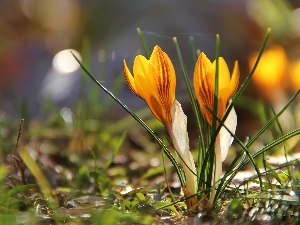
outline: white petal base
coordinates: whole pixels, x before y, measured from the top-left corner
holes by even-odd
[[[196,189],[196,177],[191,171],[195,172],[196,174],[196,170],[193,158],[191,153],[189,150],[189,142],[187,130],[187,118],[182,109],[180,104],[176,99],[173,104],[171,109],[172,117],[172,124],[171,129],[169,132],[169,134],[173,143],[175,149],[185,163],[181,163],[185,174],[186,180],[186,187],[191,194],[195,194],[197,190]]]
[[[216,140],[216,145],[215,147],[217,148],[218,152],[221,152],[221,158],[222,162],[226,159],[228,152],[229,149],[233,141],[233,138],[226,128],[223,126],[222,126]],[[232,108],[229,114],[224,123],[225,126],[229,129],[232,134],[235,134],[236,129],[237,125],[237,116],[235,111],[234,108]]]

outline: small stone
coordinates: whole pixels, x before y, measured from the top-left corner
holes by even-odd
[[[265,203],[265,208],[268,208],[269,206],[270,201],[268,200],[266,200]]]
[[[259,214],[256,216],[256,220],[269,221],[272,219],[270,215],[266,214]]]
[[[77,205],[72,199],[70,202],[69,200],[66,204],[66,208],[76,208],[77,206]]]
[[[276,203],[272,206],[272,210],[270,211],[274,212],[278,207],[278,203]]]
[[[257,212],[258,208],[255,207],[251,209],[248,214],[250,217],[253,217],[256,212]]]

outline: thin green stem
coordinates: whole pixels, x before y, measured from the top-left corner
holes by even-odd
[[[211,156],[209,161],[212,170],[210,171],[212,175],[212,190],[210,198],[211,202],[213,201],[216,193],[216,183],[219,178],[220,178],[222,171],[222,169],[221,152],[217,152],[217,149],[215,148],[215,144],[212,144],[212,148],[210,149],[209,149],[211,154],[209,155]],[[216,57],[215,61],[216,63],[214,88],[213,111],[217,116],[218,114],[218,106],[219,84],[219,68],[220,46],[220,37],[218,33],[216,36]],[[216,132],[217,124],[217,117],[213,117],[212,122],[212,138],[210,142],[215,143],[216,137],[217,139],[218,132]]]
[[[196,57],[197,57],[195,45],[195,41],[193,36],[190,36],[189,39],[189,43],[191,58],[193,65],[194,67],[196,63]]]
[[[146,55],[149,60],[150,56],[150,52],[147,44],[140,28],[137,28],[137,32],[140,39],[143,47],[145,51]]]
[[[215,76],[214,91],[213,108],[213,113],[214,111],[217,116],[218,108],[218,103],[219,85],[219,66],[220,48],[220,37],[217,33],[216,38],[216,57],[215,61],[216,63]],[[212,136],[214,139],[217,135],[216,131],[217,119],[216,117],[213,117],[212,122]]]

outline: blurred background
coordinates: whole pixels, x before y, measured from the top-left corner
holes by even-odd
[[[205,52],[212,61],[215,53],[215,34],[221,34],[221,54],[226,60],[231,71],[234,59],[239,61],[243,81],[253,64],[251,58],[259,49],[267,27],[272,27],[272,33],[267,47],[279,46],[281,53],[273,53],[283,55],[283,65],[279,65],[282,69],[276,69],[279,63],[266,60],[265,67],[274,69],[275,74],[257,75],[246,91],[246,96],[275,104],[279,103],[279,98],[283,98],[283,104],[300,86],[300,2],[296,0],[285,1],[281,0],[219,0],[209,1],[189,0],[185,1],[173,0],[149,0],[145,1],[133,0],[42,0],[0,0],[0,114],[15,118],[35,119],[39,116],[44,103],[50,101],[60,108],[74,109],[78,99],[87,94],[95,85],[83,76],[77,63],[70,54],[71,51],[78,56],[92,73],[108,88],[114,88],[114,84],[120,86],[117,96],[135,110],[145,107],[144,103],[138,99],[124,86],[125,82],[122,76],[122,60],[126,59],[130,67],[135,56],[144,52],[136,31],[137,26],[142,30],[150,49],[157,43],[170,57],[180,78],[181,72],[171,37],[177,36],[191,79],[193,71],[193,61],[189,48],[189,38],[193,36],[196,49]],[[247,123],[248,114],[241,106],[239,119],[244,121],[244,126],[248,126],[252,122]],[[184,84],[179,77],[178,93],[185,93]],[[110,111],[110,115],[121,116],[126,112],[119,110]],[[99,106],[106,107],[101,102],[101,96],[99,96]],[[240,128],[240,135],[245,136],[244,129]],[[177,93],[179,99],[188,99]],[[190,112],[189,103],[184,111]],[[270,84],[269,80],[276,80]]]

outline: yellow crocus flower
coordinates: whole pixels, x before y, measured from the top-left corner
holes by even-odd
[[[134,94],[144,100],[147,104],[154,116],[163,123],[166,128],[176,150],[180,156],[180,160],[185,162],[182,165],[186,179],[186,188],[185,186],[186,193],[194,194],[197,192],[196,181],[196,170],[193,158],[191,153],[189,150],[189,142],[187,130],[187,118],[183,111],[179,102],[175,98],[176,80],[175,71],[172,63],[167,54],[161,50],[160,46],[155,46],[149,60],[144,57],[145,56],[139,55],[135,58],[133,68],[134,77],[128,68],[125,59],[123,63],[125,80]],[[193,200],[188,200],[189,208],[196,201],[196,197],[192,197]]]
[[[194,74],[194,87],[197,99],[200,105],[200,109],[204,118],[211,127],[213,115],[212,117],[211,111],[213,111],[214,101],[215,82],[216,64],[216,60],[212,63],[203,52],[198,57],[195,67]],[[212,185],[211,201],[213,201],[215,193],[215,187],[222,174],[222,163],[226,157],[233,140],[232,133],[235,133],[237,122],[237,117],[234,108],[232,108],[228,116],[224,122],[225,125],[231,132],[230,134],[225,127],[221,128],[215,140],[215,168],[214,179]],[[222,119],[227,109],[227,106],[230,100],[237,90],[240,74],[237,60],[235,63],[231,78],[228,67],[225,61],[222,57],[219,57],[218,92],[218,108],[217,115],[219,119]]]
[[[206,56],[204,53],[201,53],[198,58],[195,68],[194,75],[194,87],[197,99],[200,105],[201,111],[206,121],[212,126],[212,116],[211,112],[207,108],[213,111],[214,92],[215,78],[216,64],[216,60],[212,63]],[[226,111],[227,106],[229,101],[235,93],[237,89],[239,81],[240,74],[237,60],[235,63],[231,78],[228,67],[224,59],[221,56],[219,59],[219,67],[218,100],[218,110],[217,115],[219,119],[222,119]]]
[[[160,47],[156,45],[153,50],[153,51],[149,60],[147,60],[144,56],[140,55],[136,56],[133,67],[133,76],[128,68],[125,59],[123,63],[125,79],[129,87],[133,93],[145,101],[153,114],[153,115],[165,125],[169,130],[172,122],[171,113],[171,108],[174,102],[175,98],[176,80],[175,71],[173,65],[171,61],[166,53],[162,51]]]

